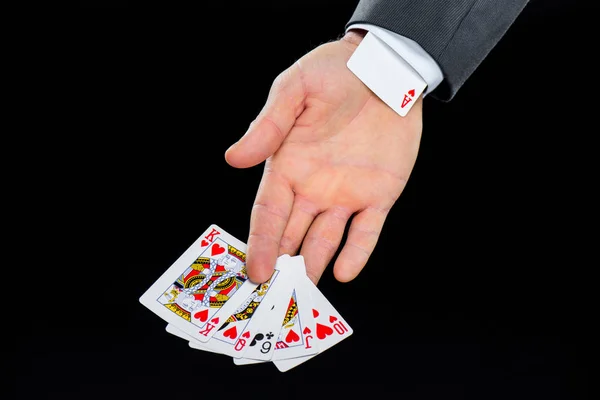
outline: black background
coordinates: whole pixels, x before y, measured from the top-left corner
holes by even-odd
[[[282,375],[272,364],[236,367],[228,357],[191,350],[184,341],[165,332],[165,323],[138,303],[138,298],[211,222],[246,242],[250,211],[263,166],[237,171],[224,162],[223,151],[243,134],[264,103],[272,80],[295,60],[318,45],[340,37],[357,1],[318,1],[309,2],[251,2],[196,6],[195,10],[163,5],[121,8],[109,3],[88,3],[71,22],[64,54],[74,61],[61,71],[61,87],[69,99],[52,114],[52,134],[35,143],[35,197],[30,198],[39,229],[35,248],[26,247],[27,268],[19,269],[17,281],[29,292],[7,302],[31,313],[25,324],[17,323],[8,372],[14,398],[59,399],[191,398],[354,397],[361,385],[369,396],[384,392],[394,398],[441,399],[587,399],[596,310],[590,305],[596,291],[592,273],[597,266],[596,199],[596,148],[597,71],[591,58],[599,35],[594,27],[595,7],[579,1],[533,1],[449,104],[425,98],[423,140],[412,178],[389,216],[374,254],[359,277],[346,285],[336,281],[329,266],[318,286],[355,330],[354,335],[310,361]]]

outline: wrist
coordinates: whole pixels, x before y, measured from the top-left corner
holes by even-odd
[[[358,46],[364,38],[367,32],[366,30],[360,29],[350,29],[352,30],[348,30],[345,34],[341,39],[341,40],[346,42],[354,46],[354,47],[358,47]]]

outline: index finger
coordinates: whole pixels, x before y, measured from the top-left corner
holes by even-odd
[[[247,246],[247,269],[250,280],[256,283],[266,282],[272,275],[279,252],[280,242],[291,213],[293,203],[294,193],[285,179],[271,168],[267,162],[251,213],[250,228]]]

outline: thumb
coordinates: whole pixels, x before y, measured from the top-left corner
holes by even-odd
[[[276,152],[293,127],[297,117],[301,114],[304,108],[305,93],[300,68],[295,64],[275,78],[271,87],[266,104],[255,120],[251,123],[249,128],[243,137],[226,151],[225,158],[228,164],[237,168],[246,168],[254,166],[264,161]]]

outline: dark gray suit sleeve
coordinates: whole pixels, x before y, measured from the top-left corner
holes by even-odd
[[[431,55],[441,68],[444,78],[443,82],[431,93],[432,97],[444,101],[450,101],[459,89],[505,33],[529,0],[361,0],[346,27],[350,28],[354,23],[367,23],[379,26],[414,40]]]

